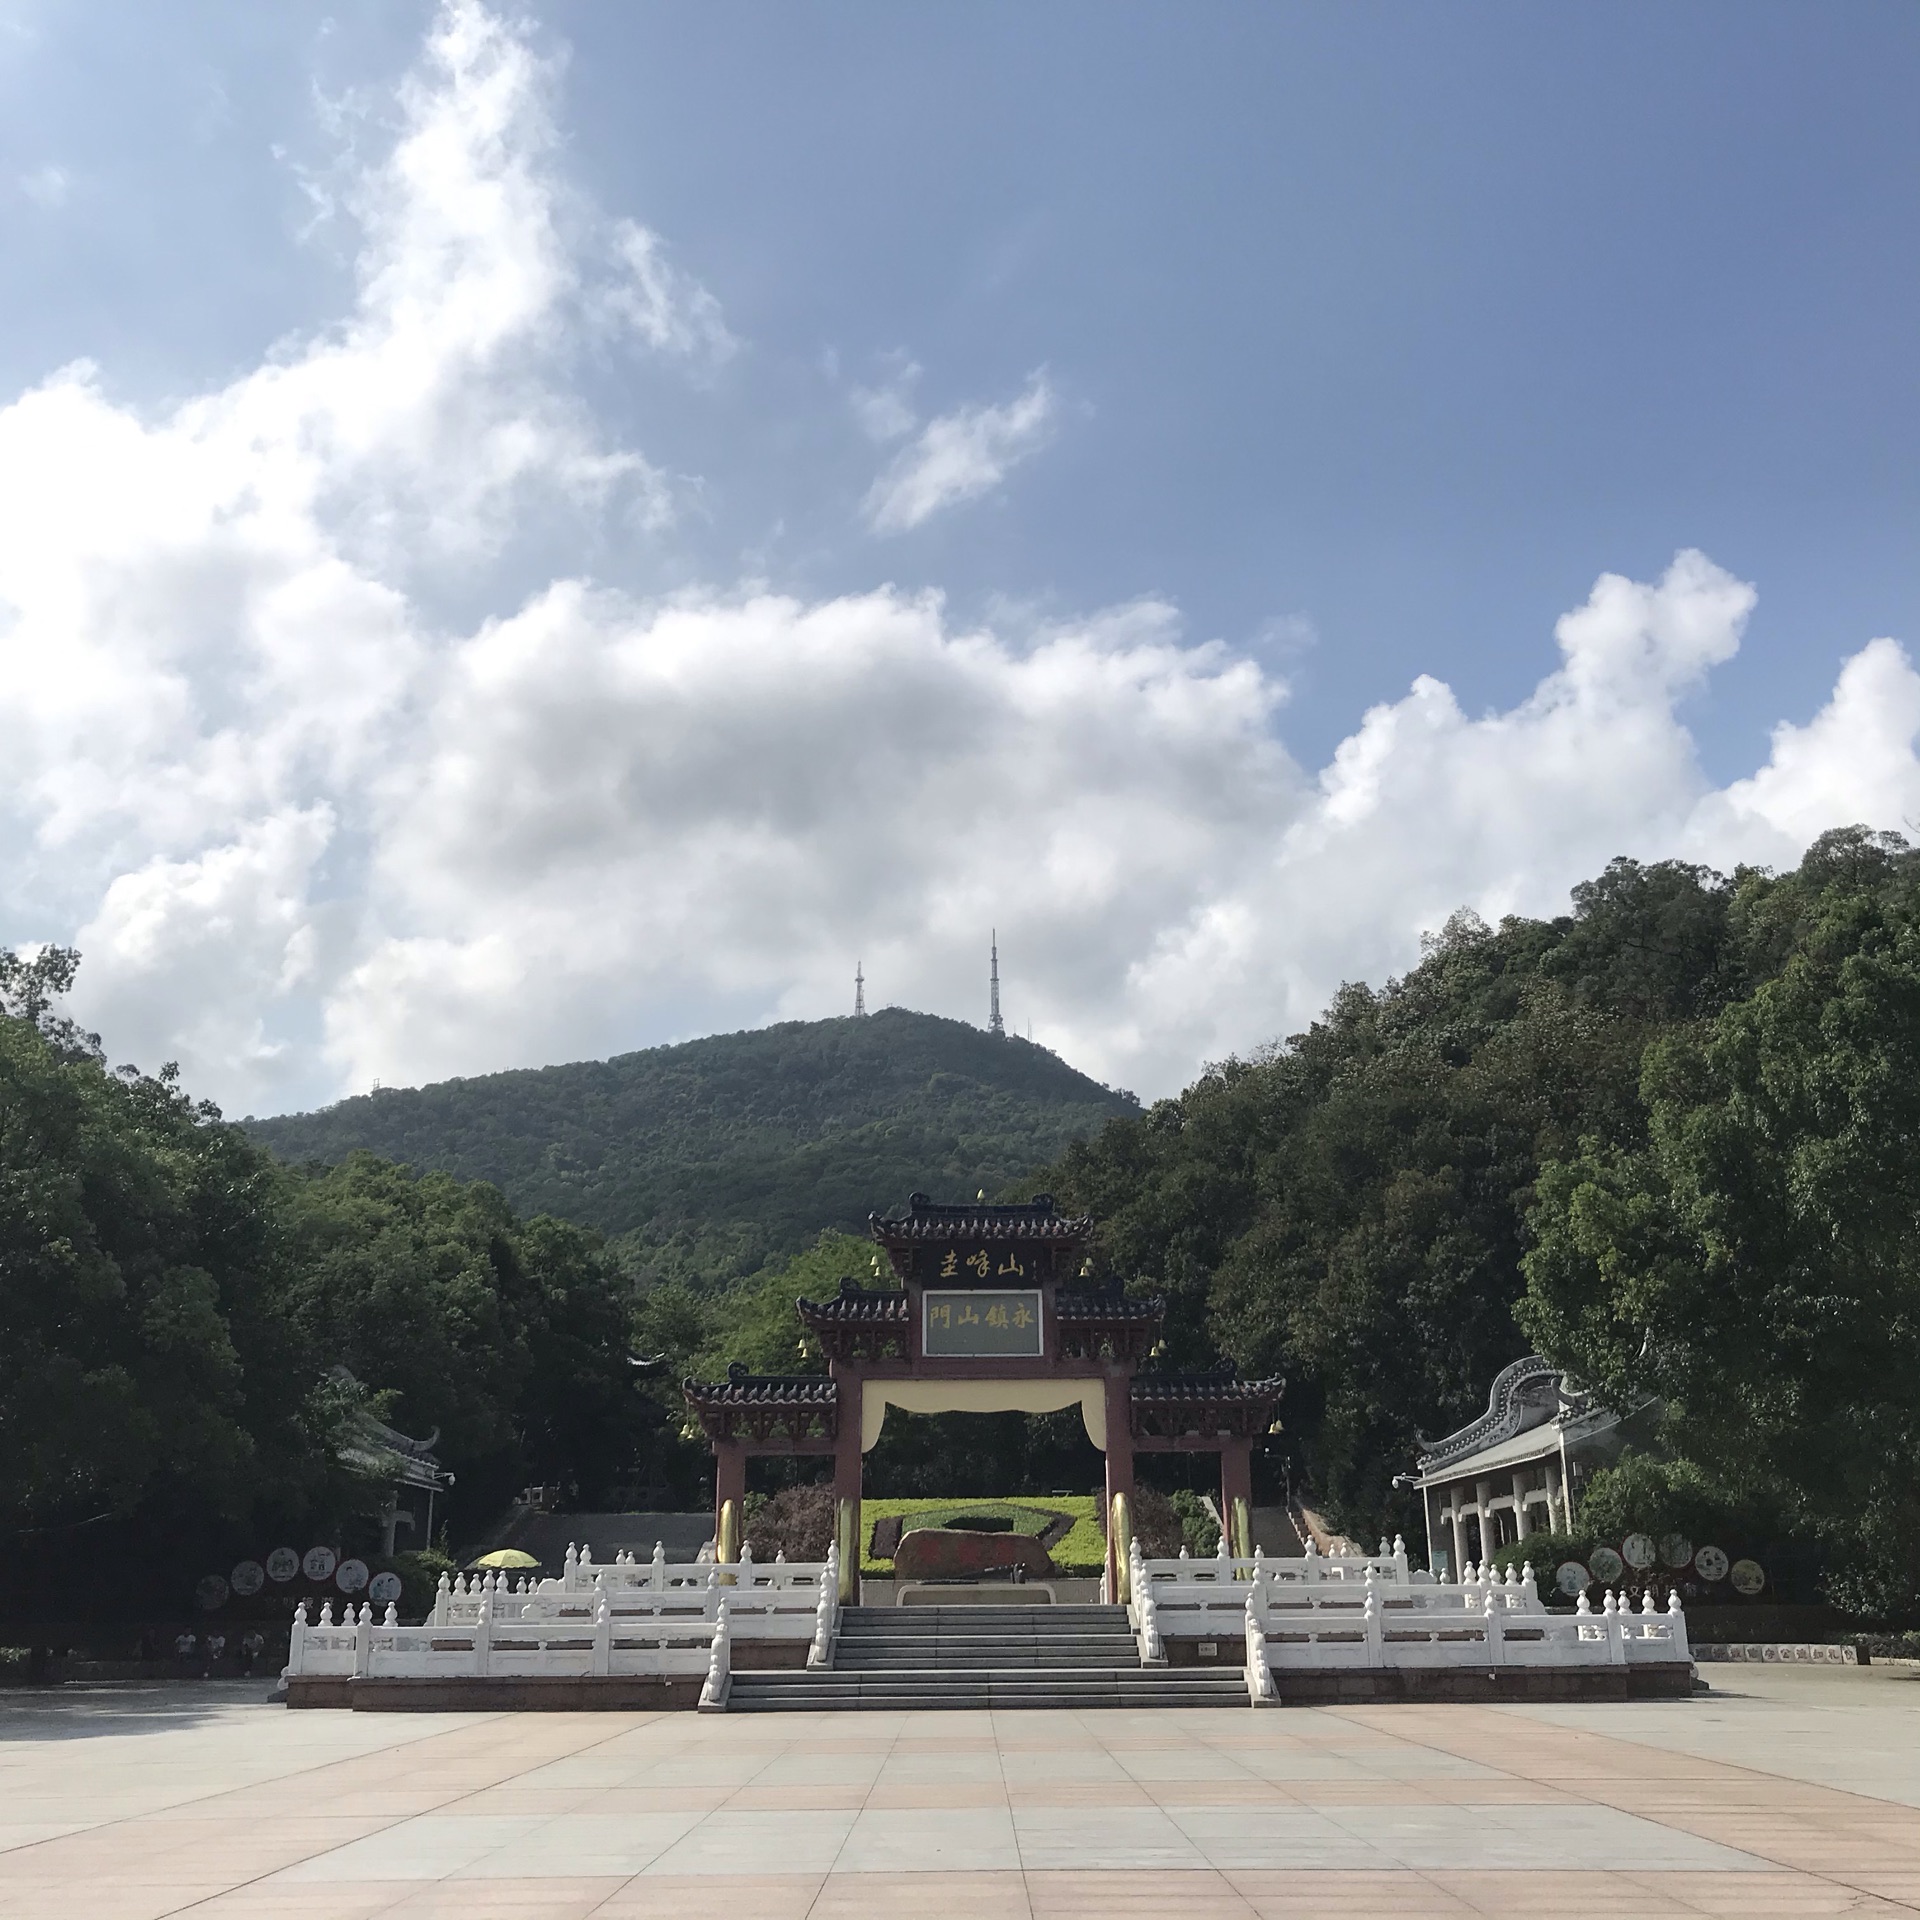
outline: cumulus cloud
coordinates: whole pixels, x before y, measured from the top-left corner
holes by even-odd
[[[149,417],[115,401],[97,369],[65,368],[0,412],[0,939],[75,939],[86,954],[77,1009],[119,1059],[181,1058],[189,1083],[244,1111],[311,1102],[347,1089],[611,1051],[726,1025],[844,1010],[858,952],[874,999],[983,1015],[983,930],[999,926],[1011,1021],[1103,1077],[1152,1094],[1182,1085],[1199,1062],[1300,1027],[1340,980],[1400,970],[1455,907],[1548,913],[1614,853],[1787,863],[1828,825],[1920,818],[1920,674],[1890,639],[1856,653],[1820,713],[1777,729],[1765,765],[1719,789],[1701,771],[1679,704],[1736,651],[1754,590],[1690,551],[1650,583],[1606,575],[1557,628],[1558,660],[1512,710],[1472,717],[1437,678],[1364,715],[1323,770],[1302,769],[1280,743],[1277,657],[1193,642],[1170,606],[1129,604],[1014,635],[956,620],[938,596],[882,589],[819,601],[726,582],[646,601],[560,565],[492,596],[492,618],[457,614],[532,511],[588,552],[611,515],[670,527],[673,493],[640,450],[606,442],[569,382],[579,340],[614,329],[683,367],[711,366],[732,341],[717,307],[642,228],[586,219],[556,172],[551,77],[522,36],[471,0],[450,0],[403,92],[395,145],[346,184],[363,239],[352,311],[219,388]],[[877,437],[912,434],[875,516],[903,526],[990,485],[1045,432],[1052,392],[1039,376],[1017,401],[929,422],[875,414]],[[911,417],[907,363],[889,381]]]
[[[923,369],[905,355],[895,354],[886,378],[871,386],[854,386],[849,395],[856,419],[871,439],[882,443],[904,437],[919,424],[912,396]]]
[[[631,329],[656,350],[716,362],[729,358],[739,345],[726,325],[719,302],[704,286],[670,261],[660,236],[628,219],[615,225],[612,252],[622,274],[599,293],[596,304],[599,314]]]
[[[1003,405],[963,408],[933,418],[877,479],[864,501],[863,512],[874,531],[891,534],[916,528],[941,510],[981,497],[998,486],[1014,466],[1044,446],[1052,434],[1056,410],[1055,395],[1043,371],[1035,373],[1022,393]],[[882,412],[873,416],[885,424],[900,417]]]
[[[46,163],[18,176],[17,183],[20,192],[36,205],[47,211],[54,211],[66,205],[72,190],[72,178],[67,169],[55,163]]]

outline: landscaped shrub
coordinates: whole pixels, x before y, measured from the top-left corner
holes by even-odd
[[[746,1539],[755,1561],[771,1561],[780,1553],[789,1561],[823,1562],[834,1534],[835,1503],[832,1485],[824,1482],[783,1489],[746,1517]]]
[[[1183,1542],[1192,1555],[1210,1557],[1216,1554],[1220,1537],[1219,1525],[1199,1494],[1189,1489],[1180,1489],[1171,1496],[1171,1504],[1179,1519]]]
[[[1177,1556],[1183,1543],[1182,1521],[1174,1501],[1156,1489],[1137,1487],[1131,1501],[1133,1532],[1143,1555],[1148,1558],[1168,1558]]]
[[[1497,1548],[1492,1555],[1490,1564],[1495,1572],[1504,1575],[1510,1567],[1516,1571],[1531,1563],[1539,1596],[1550,1604],[1572,1605],[1576,1596],[1563,1594],[1555,1585],[1558,1566],[1570,1560],[1588,1566],[1594,1543],[1590,1536],[1543,1532],[1534,1532],[1522,1539]]]

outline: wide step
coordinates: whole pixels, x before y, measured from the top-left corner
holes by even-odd
[[[1124,1609],[1111,1606],[906,1607],[843,1609],[833,1668],[735,1674],[728,1703],[729,1711],[891,1711],[1067,1708],[1220,1707],[1249,1705],[1244,1679],[1237,1673],[1142,1667]]]

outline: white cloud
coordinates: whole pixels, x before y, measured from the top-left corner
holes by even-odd
[[[1052,433],[1057,404],[1044,371],[1034,373],[1022,394],[1003,405],[964,408],[931,419],[872,486],[862,507],[870,525],[880,533],[912,530],[943,509],[981,497],[998,486],[1013,467],[1046,444]]]
[[[718,363],[734,354],[739,344],[725,324],[719,302],[703,285],[669,261],[660,236],[630,220],[615,225],[612,250],[622,276],[599,294],[596,304],[601,316],[629,327],[653,349]]]
[[[72,179],[67,169],[54,163],[47,163],[18,176],[17,184],[22,194],[36,205],[47,211],[57,210],[66,204],[71,195]]]
[[[923,369],[904,354],[893,355],[887,377],[872,387],[853,386],[849,397],[857,420],[869,437],[882,443],[904,437],[919,423],[912,396]]]
[[[95,369],[65,368],[0,413],[0,938],[77,938],[86,955],[77,1007],[118,1059],[181,1059],[189,1084],[241,1109],[310,1102],[348,1088],[592,1054],[756,1019],[843,1010],[859,953],[873,999],[984,1015],[984,929],[999,926],[1010,1020],[1101,1076],[1152,1093],[1178,1087],[1201,1061],[1300,1027],[1341,979],[1398,971],[1456,906],[1549,913],[1614,853],[1786,863],[1828,825],[1920,819],[1920,676],[1891,640],[1866,645],[1813,719],[1777,729],[1766,765],[1718,790],[1703,775],[1679,707],[1736,648],[1754,592],[1691,552],[1651,584],[1606,575],[1558,628],[1559,664],[1512,710],[1471,718],[1436,678],[1367,714],[1318,775],[1295,765],[1274,731],[1286,688],[1271,662],[1188,641],[1169,607],[1133,604],[1016,635],[956,622],[939,599],[884,589],[817,602],[725,583],[646,602],[550,567],[478,625],[454,615],[533,512],[586,552],[615,513],[671,514],[672,495],[640,452],[603,441],[567,380],[578,342],[617,321],[645,349],[706,366],[725,350],[724,321],[643,230],[586,219],[555,172],[550,76],[523,38],[470,0],[452,0],[403,94],[400,137],[341,197],[363,233],[353,310],[230,383],[149,418],[115,402]],[[1052,392],[1040,376],[1018,401],[932,421],[905,448],[874,515],[901,526],[990,486],[1045,433]]]

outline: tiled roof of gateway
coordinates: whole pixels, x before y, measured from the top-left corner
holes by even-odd
[[[1226,1372],[1136,1375],[1130,1386],[1133,1402],[1167,1406],[1180,1405],[1258,1404],[1277,1401],[1284,1388],[1284,1379],[1277,1376],[1260,1380],[1245,1380]]]
[[[910,1195],[906,1214],[898,1216],[869,1215],[869,1228],[875,1240],[890,1247],[919,1241],[1002,1240],[1075,1242],[1090,1237],[1094,1224],[1091,1218],[1060,1216],[1051,1195],[1039,1195],[1029,1202],[1008,1204],[968,1203],[951,1205],[936,1203],[922,1193]]]
[[[854,1279],[842,1279],[837,1295],[823,1302],[816,1302],[804,1297],[797,1299],[796,1308],[802,1320],[809,1324],[908,1324],[909,1316],[906,1291],[900,1288],[865,1289]]]
[[[1166,1310],[1165,1298],[1157,1296],[1140,1299],[1130,1299],[1118,1294],[1071,1295],[1062,1293],[1057,1297],[1056,1308],[1059,1319],[1064,1323],[1078,1324],[1123,1325],[1154,1324],[1164,1319]]]
[[[689,1377],[682,1383],[689,1400],[697,1405],[802,1407],[837,1405],[839,1386],[825,1375],[753,1375],[739,1362],[729,1367],[727,1381],[716,1383],[702,1382]]]

